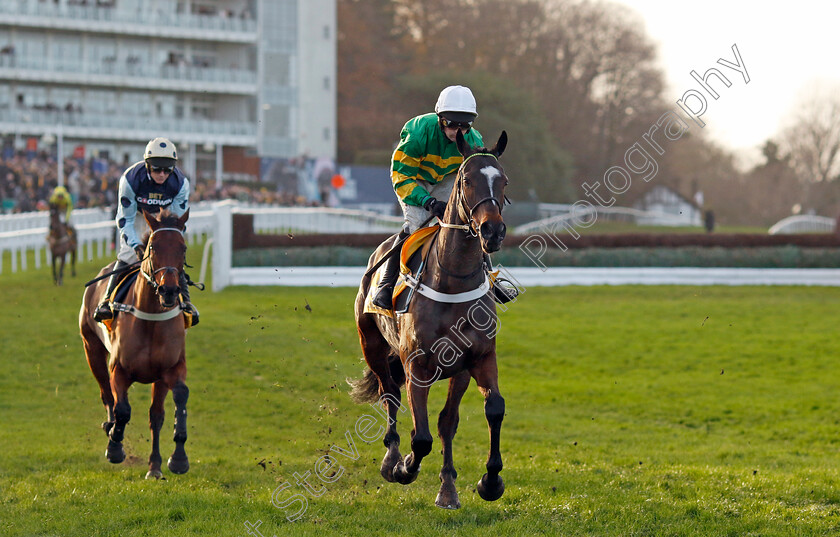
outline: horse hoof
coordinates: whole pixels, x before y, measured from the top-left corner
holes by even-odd
[[[457,493],[454,494],[454,497],[448,497],[442,492],[440,492],[437,497],[435,501],[435,505],[440,508],[445,509],[453,510],[460,509],[461,505]]]
[[[477,490],[481,498],[487,501],[494,501],[499,499],[504,493],[504,484],[502,478],[497,475],[494,480],[487,477],[489,475],[485,473],[479,481],[477,485]]]
[[[181,459],[175,459],[170,457],[167,463],[167,465],[170,471],[175,474],[185,474],[189,469],[189,463],[187,458]]]
[[[413,483],[417,478],[419,474],[420,469],[419,465],[416,472],[412,473],[407,473],[404,462],[400,461],[394,466],[393,471],[393,476],[395,481],[401,484],[406,485]]]
[[[160,479],[164,476],[163,475],[160,469],[155,469],[157,470],[149,470],[144,478],[148,480],[155,479]]]
[[[125,453],[121,444],[110,442],[106,451],[106,457],[109,462],[113,464],[118,464],[124,461],[125,457]]]
[[[380,472],[382,476],[386,481],[391,483],[396,482],[393,472],[393,467],[388,465],[387,463],[383,463],[380,469]]]

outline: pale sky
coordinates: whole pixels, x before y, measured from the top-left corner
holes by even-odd
[[[665,72],[668,85],[665,94],[678,111],[676,103],[687,90],[700,90],[700,84],[689,74],[693,69],[702,77],[709,68],[716,67],[733,83],[729,88],[712,78],[711,85],[721,96],[716,100],[708,98],[708,108],[702,118],[706,124],[705,131],[722,146],[734,151],[743,159],[754,160],[765,140],[776,135],[788,121],[802,92],[815,85],[840,84],[840,3],[809,0],[781,3],[735,0],[707,0],[700,2],[649,0],[613,0],[633,9],[644,19],[647,33],[658,45],[660,62]],[[732,44],[736,44],[750,80],[747,84],[739,72],[716,63],[719,58],[735,63]]]

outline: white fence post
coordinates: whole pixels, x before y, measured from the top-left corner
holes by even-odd
[[[212,252],[212,270],[213,278],[212,287],[213,291],[220,291],[230,284],[230,274],[232,259],[232,207],[234,202],[228,200],[220,202],[214,205],[215,220],[214,241]]]

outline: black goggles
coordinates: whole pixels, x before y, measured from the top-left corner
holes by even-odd
[[[171,173],[173,171],[174,167],[161,167],[151,166],[151,171],[154,173],[158,173],[163,172],[167,174]]]
[[[466,131],[470,130],[472,122],[458,122],[449,120],[444,117],[440,117],[441,125],[445,128],[453,128],[453,129],[457,128]]]

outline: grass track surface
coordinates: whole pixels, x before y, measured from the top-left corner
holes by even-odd
[[[351,403],[344,379],[361,373],[360,352],[351,311],[355,290],[316,288],[230,288],[220,293],[192,293],[203,320],[187,337],[190,473],[155,482],[144,480],[150,448],[148,426],[149,386],[131,388],[132,419],[126,430],[127,462],[112,466],[103,458],[107,440],[99,426],[104,417],[97,386],[85,363],[76,321],[84,283],[98,268],[88,261],[63,288],[53,288],[46,268],[0,276],[0,322],[3,332],[0,384],[0,536],[246,536],[245,522],[261,522],[261,535],[462,535],[466,536],[571,535],[836,535],[840,530],[840,455],[836,319],[840,290],[823,288],[623,287],[531,288],[501,316],[500,380],[508,411],[501,434],[506,494],[496,503],[483,502],[475,491],[489,447],[481,399],[473,384],[464,399],[454,448],[462,510],[451,512],[434,508],[441,460],[438,439],[416,482],[406,487],[382,481],[378,469],[384,450],[379,440],[369,444],[355,436],[354,423],[373,409]],[[337,456],[344,472],[314,497],[296,483],[333,445],[346,448],[348,430],[360,455],[356,461]],[[273,507],[272,492],[284,483],[292,484],[278,498],[306,495],[308,508],[295,523],[285,518],[295,510]],[[174,405],[169,397],[161,449],[164,459],[171,453]],[[445,383],[434,386],[430,403],[433,428],[444,398]],[[409,445],[410,419],[400,417],[403,453]]]

